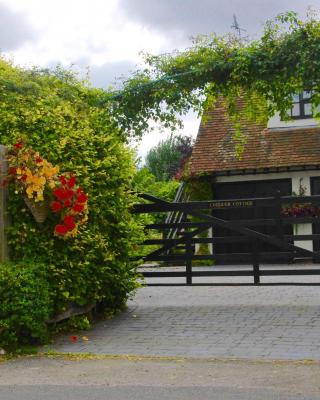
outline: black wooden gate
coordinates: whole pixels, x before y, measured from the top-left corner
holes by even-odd
[[[292,193],[292,179],[275,179],[277,180],[244,181],[215,183],[213,191],[216,200],[224,199],[222,200],[241,198],[261,198],[273,196],[280,192],[281,196],[290,196]],[[219,218],[227,220],[271,219],[275,216],[273,207],[246,207],[248,208],[218,209],[213,211],[213,215]],[[250,252],[250,242],[238,242],[234,241],[220,243],[215,245],[215,253],[241,253]],[[274,246],[262,241],[257,242],[261,255],[260,259],[262,263],[267,263],[275,261],[274,259],[270,260],[268,256],[264,259],[263,254],[267,254],[279,250]],[[275,236],[277,232],[277,225],[266,224],[256,227],[260,232]],[[232,232],[217,226],[215,229],[214,235],[219,237],[224,236],[233,236]],[[278,257],[277,263],[289,263],[291,260],[291,256],[287,257],[283,254]],[[289,235],[293,233],[292,226],[288,224],[284,226],[284,234]],[[227,259],[224,263],[228,264]]]
[[[153,283],[149,285],[198,285],[192,281],[193,277],[250,276],[254,277],[252,283],[238,283],[238,285],[263,285],[310,284],[315,285],[320,283],[288,282],[266,283],[260,282],[260,277],[266,276],[320,275],[320,269],[293,268],[261,269],[260,265],[261,259],[277,260],[281,257],[293,260],[317,261],[320,254],[294,244],[298,241],[305,241],[320,240],[320,234],[287,234],[286,227],[306,224],[320,225],[320,196],[297,197],[293,196],[283,196],[279,194],[274,197],[259,198],[171,203],[149,195],[144,194],[139,197],[149,202],[134,205],[133,213],[166,213],[171,212],[182,213],[183,218],[179,218],[177,222],[166,223],[162,222],[147,225],[145,230],[153,232],[162,232],[158,237],[145,240],[142,246],[159,246],[141,258],[146,262],[155,261],[163,263],[173,263],[186,266],[184,271],[162,271],[142,272],[143,276],[147,278],[176,277],[185,277],[185,283]],[[261,218],[245,220],[230,220],[222,219],[212,215],[212,210],[233,210],[242,208],[261,209],[269,209],[268,215],[272,215],[272,218]],[[194,260],[214,260],[222,263],[227,260],[235,265],[245,263],[253,265],[251,269],[218,270],[213,269],[202,271],[193,270],[192,265]],[[219,253],[215,254],[214,247],[218,243],[246,243],[245,248],[251,250],[247,252]],[[195,243],[208,243],[213,245],[213,253],[202,255],[194,254]],[[199,237],[203,232],[216,227],[233,233],[226,236]],[[274,251],[263,252],[260,243],[271,244]],[[271,226],[276,227],[272,234],[264,233],[264,226]],[[221,285],[221,283],[208,283],[208,285]],[[170,234],[174,231],[175,235]]]

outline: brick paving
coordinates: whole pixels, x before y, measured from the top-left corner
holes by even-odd
[[[320,286],[297,286],[227,287],[223,286],[213,287],[197,286],[193,287],[142,287],[129,302],[127,311],[111,320],[100,322],[84,334],[89,337],[89,341],[82,341],[80,332],[78,342],[71,343],[68,336],[59,336],[50,348],[61,352],[88,352],[98,354],[125,354],[167,356],[206,357],[260,359],[282,359],[286,360],[307,359],[320,360]],[[267,277],[268,281],[309,281],[320,282],[320,277],[303,277]],[[218,282],[229,280],[233,282],[245,281],[244,278],[214,278]]]

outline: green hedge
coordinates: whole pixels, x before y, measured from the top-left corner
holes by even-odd
[[[61,171],[76,173],[79,185],[88,193],[89,220],[78,237],[65,240],[53,236],[52,232],[56,222],[52,214],[41,227],[36,223],[27,208],[21,196],[10,189],[9,208],[12,218],[12,224],[8,233],[12,261],[19,262],[23,260],[46,265],[51,296],[53,303],[52,315],[63,312],[71,303],[81,305],[98,302],[112,309],[123,305],[132,291],[136,288],[136,265],[129,260],[141,239],[142,231],[139,221],[130,212],[130,208],[136,199],[130,192],[132,177],[135,172],[133,157],[124,140],[124,133],[120,132],[108,109],[95,106],[104,92],[87,86],[78,80],[70,73],[59,69],[52,74],[46,71],[26,70],[15,67],[0,59],[0,144],[9,145],[21,139],[53,164],[60,166]]]
[[[8,350],[16,349],[18,345],[23,345],[46,340],[48,335],[46,321],[51,313],[53,304],[51,299],[46,267],[40,264],[24,263],[6,263],[0,265],[0,346],[4,347]]]

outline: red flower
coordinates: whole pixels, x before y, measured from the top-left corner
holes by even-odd
[[[64,200],[65,198],[65,192],[63,188],[58,188],[53,191],[54,196],[61,200]]]
[[[55,229],[55,233],[60,234],[58,235],[62,235],[66,233],[67,231],[68,233],[69,228],[66,226],[61,224],[57,224],[59,225],[56,225]]]
[[[72,231],[75,227],[77,225],[75,225],[73,216],[69,215],[67,215],[65,216],[63,221],[66,226],[67,226],[68,230],[68,231]]]
[[[23,182],[26,181],[27,177],[28,176],[24,174],[24,175],[21,176],[21,179]]]
[[[55,189],[53,193],[55,197],[57,197],[59,200],[64,201],[70,199],[71,199],[74,194],[74,191],[70,189],[58,188],[56,189]]]
[[[16,149],[21,149],[23,147],[23,143],[22,142],[18,142],[16,143],[12,146]]]
[[[75,192],[71,189],[66,189],[66,195],[67,199],[71,199],[75,194]]]
[[[72,204],[70,199],[66,200],[63,204],[63,207],[66,208],[71,206],[71,204]]]
[[[84,209],[84,205],[82,204],[75,204],[72,208],[72,210],[79,213],[83,211]]]
[[[77,336],[73,335],[71,337],[70,335],[70,340],[73,342],[77,342],[78,338]]]
[[[72,225],[71,223],[68,227],[68,231],[73,231],[75,229],[76,225],[74,222]]]
[[[88,196],[83,193],[80,193],[77,198],[77,202],[80,203],[85,203],[87,201],[88,197]]]
[[[41,158],[37,158],[36,161],[36,163],[40,163],[44,161],[41,159]]]
[[[67,215],[65,216],[63,221],[65,225],[70,226],[70,225],[74,224],[74,219],[72,215]]]
[[[60,211],[62,207],[61,203],[57,201],[53,201],[51,204],[51,208],[54,213],[55,211],[55,213]]]
[[[16,174],[17,168],[13,167],[10,167],[9,170],[9,174],[14,175]]]
[[[67,181],[67,185],[69,188],[73,188],[76,182],[76,178],[77,177],[73,176]]]
[[[81,215],[78,214],[81,213],[85,210],[88,197],[80,187],[76,186],[76,175],[67,175],[67,177],[62,174],[59,178],[60,182],[60,186],[53,191],[56,200],[52,203],[51,207],[54,212],[57,212],[63,209],[60,224],[56,225],[55,229],[55,233],[64,237],[69,232],[75,232],[75,229],[81,221]]]
[[[67,180],[66,180],[65,176],[60,176],[60,178],[59,179],[62,185],[66,185],[67,184]]]

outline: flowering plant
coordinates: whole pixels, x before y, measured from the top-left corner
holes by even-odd
[[[320,215],[320,208],[309,203],[301,204],[296,203],[298,204],[293,204],[290,206],[284,206],[282,209],[282,213],[284,216],[291,217],[319,217]]]
[[[24,146],[22,142],[15,143],[8,155],[9,169],[9,180],[14,177],[16,185],[16,191],[21,193],[34,202],[40,202],[44,201],[44,195],[45,191],[49,191],[55,188],[56,183],[55,183],[57,175],[59,171],[59,167],[53,165],[46,160],[41,158],[38,152],[35,152],[32,148]]]
[[[86,222],[88,218],[88,209],[87,204],[88,196],[84,193],[83,189],[76,185],[76,176],[72,174],[58,176],[59,167],[53,165],[42,157],[30,147],[25,147],[22,142],[15,143],[9,153],[8,159],[9,165],[9,175],[8,180],[14,180],[16,185],[16,193],[21,193],[26,197],[25,201],[39,224],[44,221],[46,215],[40,215],[40,206],[44,208],[44,213],[46,214],[50,203],[51,209],[54,214],[60,214],[60,223],[56,224],[54,230],[54,234],[65,239],[76,236],[78,232],[78,227]],[[28,204],[31,200],[32,204]]]
[[[73,175],[68,176],[60,176],[59,181],[53,193],[55,199],[51,204],[52,211],[57,214],[60,213],[61,217],[60,223],[56,225],[54,231],[55,235],[65,238],[77,236],[76,235],[78,231],[78,226],[84,224],[88,218],[88,209],[87,205],[88,197],[81,188],[76,185],[76,177]]]

